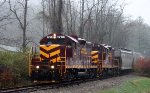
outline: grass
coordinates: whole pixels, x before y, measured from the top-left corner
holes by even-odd
[[[104,90],[97,93],[150,93],[150,78],[142,77],[139,78],[136,78],[132,80],[130,80],[122,84],[120,87],[116,88],[110,88],[112,89]]]

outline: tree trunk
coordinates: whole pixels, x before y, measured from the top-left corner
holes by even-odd
[[[27,12],[28,0],[25,0],[24,15],[24,20],[23,33],[23,42],[22,46],[23,48],[23,52],[25,52],[26,44],[26,34],[27,22]]]
[[[79,31],[79,37],[83,38],[84,31],[84,27],[83,23],[84,19],[83,21],[84,17],[84,2],[85,4],[84,0],[82,0],[82,4],[81,15],[81,24],[79,29],[80,33]]]
[[[59,0],[58,5],[58,22],[57,20],[58,28],[57,26],[58,30],[57,28],[58,32],[58,33],[62,33],[63,32],[62,19],[62,13],[63,5],[63,1],[61,0]]]
[[[42,0],[42,4],[43,12],[43,38],[45,35],[45,6],[44,2],[46,1]]]

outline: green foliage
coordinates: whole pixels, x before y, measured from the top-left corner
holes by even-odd
[[[28,55],[27,53],[23,53],[19,52],[20,53],[8,52],[0,52],[0,66],[5,67],[1,69],[4,70],[2,69],[7,69],[7,71],[5,70],[1,72],[3,73],[0,73],[1,74],[5,74],[0,78],[1,82],[1,83],[5,83],[6,84],[2,84],[0,85],[5,85],[4,87],[11,83],[12,86],[17,85],[22,82],[27,80],[28,78]],[[10,77],[9,80],[5,77],[9,77],[8,76]],[[10,80],[10,82],[6,82],[8,81]],[[7,76],[6,74],[7,72]]]
[[[139,78],[135,78],[134,80],[130,80],[121,85],[119,88],[115,88],[107,90],[100,91],[99,93],[149,93],[150,91],[150,78],[141,77]]]

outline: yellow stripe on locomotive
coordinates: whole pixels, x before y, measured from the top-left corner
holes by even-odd
[[[81,49],[81,54],[87,55],[85,54],[87,54],[87,50],[84,48]]]
[[[94,63],[98,63],[99,59],[98,55],[98,51],[92,51],[91,53],[92,57],[91,55],[92,61]]]
[[[55,63],[56,62],[60,61],[60,55],[59,57],[60,53],[60,45],[56,44],[53,44],[49,45],[40,45],[40,57],[41,61],[48,60],[51,62]]]

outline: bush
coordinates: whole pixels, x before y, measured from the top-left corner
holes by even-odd
[[[144,59],[142,60],[138,60],[138,61],[135,65],[135,71],[141,74],[142,75],[150,76],[150,59]]]
[[[6,52],[0,52],[0,77],[1,75],[0,80],[0,87],[4,87],[17,86],[19,85],[28,79],[28,57],[27,59],[28,55],[26,53],[22,53]],[[7,77],[9,76],[9,78],[5,78]]]

